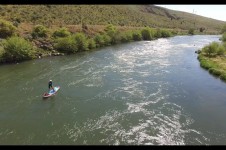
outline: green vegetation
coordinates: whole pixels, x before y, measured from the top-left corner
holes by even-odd
[[[1,19],[0,22],[0,38],[6,38],[11,36],[15,34],[16,30],[16,28],[12,23]]]
[[[143,40],[152,40],[154,38],[154,34],[153,30],[152,30],[149,28],[144,28],[141,32]]]
[[[60,38],[56,40],[55,49],[59,51],[59,52],[68,53],[66,54],[76,53],[78,50],[77,44],[72,36],[67,36],[69,37],[61,38]]]
[[[192,28],[190,30],[189,28],[188,34],[193,35],[194,35],[195,30],[196,29]]]
[[[138,41],[142,40],[142,35],[140,31],[136,31],[132,33],[132,36],[134,41]]]
[[[128,31],[121,34],[121,41],[122,43],[129,42],[133,41],[132,31]]]
[[[20,37],[11,37],[3,41],[3,47],[4,49],[2,53],[2,58],[1,60],[5,62],[16,62],[24,60],[26,60],[34,58],[35,52],[35,51],[31,43]]]
[[[48,31],[46,27],[42,25],[36,25],[33,30],[32,33],[32,37],[35,38],[42,37],[40,38],[44,37],[47,37],[48,35]]]
[[[58,51],[60,52],[69,54],[79,52],[77,51],[82,51],[91,50],[95,48],[112,45],[115,44],[119,43],[123,43],[133,41],[139,41],[143,39],[147,40],[151,40],[162,37],[168,37],[172,35],[171,31],[166,30],[162,30],[160,29],[157,31],[161,32],[161,36],[156,37],[157,35],[153,29],[149,28],[143,28],[139,30],[133,30],[121,32],[119,32],[117,28],[114,26],[110,24],[105,27],[104,32],[99,33],[93,36],[94,37],[89,37],[82,33],[76,33],[66,36],[68,37],[59,38],[58,36],[54,36],[55,38],[55,44],[54,48]]]
[[[65,28],[61,28],[57,30],[53,33],[53,37],[56,37],[54,38],[59,37],[66,37],[70,35],[70,33],[67,28],[63,27]]]
[[[96,47],[100,47],[104,45],[105,43],[105,42],[102,35],[98,34],[94,37],[94,42],[96,43]]]
[[[221,40],[224,42],[226,42],[226,32],[225,32],[222,37]]]
[[[188,34],[188,30],[191,34],[215,34],[220,33],[221,29],[223,28],[224,22],[211,19],[183,12],[174,11],[151,5],[66,5],[59,6],[55,5],[0,5],[0,15],[2,19],[0,21],[0,38],[4,38],[0,42],[0,62],[12,62],[25,60],[50,55],[73,54],[79,52],[116,44],[129,42],[133,41],[150,40],[169,37],[176,35],[183,35]],[[218,48],[207,47],[206,54],[212,57],[216,55],[223,56],[224,54],[224,46],[217,46]],[[221,40],[225,41],[225,36],[223,36]],[[194,17],[197,19],[194,25]],[[195,29],[191,33],[189,29]],[[211,49],[218,49],[212,52]]]
[[[226,23],[222,28],[221,33],[226,33]]]
[[[89,39],[88,42],[88,48],[91,49],[95,49],[96,48],[96,44],[94,40],[95,39]]]
[[[88,42],[86,36],[82,33],[78,33],[72,36],[72,37],[77,45],[78,52],[79,51],[83,51],[88,50]]]
[[[172,33],[168,30],[160,30],[161,33],[161,37],[167,38],[165,37],[170,37],[174,34],[175,35],[177,33],[173,33],[172,31]]]
[[[226,81],[226,60],[225,55],[226,51],[225,36],[225,32],[222,37],[222,39],[223,43],[212,42],[211,44],[206,46],[203,48],[202,48],[201,52],[198,57],[198,59],[200,62],[200,66],[208,70],[209,72],[210,73],[216,76],[225,81]]]

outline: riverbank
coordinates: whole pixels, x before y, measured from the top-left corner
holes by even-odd
[[[211,58],[207,57],[202,54],[199,54],[198,59],[200,62],[200,66],[205,69],[208,70],[209,73],[215,76],[220,78],[221,80],[226,81],[226,57],[224,56],[213,57]]]
[[[0,64],[7,63],[17,63],[26,60],[35,59],[44,57],[55,56],[59,56],[78,53],[77,52],[93,50],[97,48],[123,43],[145,40],[154,40],[160,38],[165,38],[174,36],[179,35],[186,35],[190,33],[186,30],[176,29],[155,28],[145,27],[116,26],[114,26],[111,24],[104,26],[79,25],[70,26],[62,27],[57,27],[49,28],[45,26],[41,25],[31,26],[21,24],[19,28],[14,27],[11,23],[3,20],[0,20],[7,27],[13,29],[8,31],[3,35],[5,36],[0,43]],[[197,31],[191,34],[205,34]]]
[[[125,43],[135,41],[148,40],[152,40],[160,38],[164,38],[173,36],[178,35],[184,35],[186,32],[178,30],[162,29],[158,29],[146,27],[117,27],[110,24],[100,28],[91,28],[86,25],[82,25],[80,30],[79,28],[73,30],[65,27],[50,29],[42,25],[37,25],[33,27],[33,29],[28,32],[24,32],[25,30],[18,30],[16,31],[14,26],[8,22],[2,21],[5,25],[14,29],[4,35],[5,36],[0,44],[0,63],[17,63],[22,61],[50,56],[60,56],[68,54],[74,54],[78,52],[85,51],[93,50],[97,48],[113,45],[121,43]]]
[[[222,41],[222,43],[218,43],[214,42],[204,47],[200,52],[198,56],[198,60],[200,61],[200,66],[205,69],[209,71],[209,73],[217,77],[218,77],[222,80],[226,82],[226,47],[225,40],[226,42],[225,36],[226,38],[226,33],[224,33],[221,39]]]

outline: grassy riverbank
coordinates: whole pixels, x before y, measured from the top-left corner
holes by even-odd
[[[180,34],[187,34],[182,30],[175,30],[144,27],[123,27],[115,26],[111,24],[105,26],[101,28],[100,27],[92,28],[86,25],[82,25],[80,29],[78,28],[72,31],[65,27],[60,27],[52,29],[45,27],[47,26],[39,25],[34,26],[32,30],[26,33],[18,31],[16,27],[11,23],[4,20],[0,20],[0,23],[4,26],[2,29],[2,34],[0,35],[3,39],[0,44],[0,63],[13,63],[31,59],[54,55],[55,56],[59,55],[72,54],[83,51],[87,51],[106,46],[135,41],[148,40],[153,40],[159,38],[164,38],[169,37]]]
[[[224,81],[226,81],[226,44],[226,31],[221,38],[222,42],[223,43],[220,43],[214,42],[209,45],[205,46],[200,52],[198,56],[198,60],[200,61],[200,66],[208,70],[209,72],[210,73],[217,77],[218,77]]]
[[[87,51],[106,46],[135,41],[150,40],[169,37],[177,35],[194,34],[218,34],[224,23],[225,22],[203,17],[188,13],[175,11],[151,5],[101,5],[66,5],[62,6],[54,5],[0,5],[0,9],[2,13],[0,13],[0,63],[16,63],[26,60],[50,56],[54,56],[72,54],[83,51]]]

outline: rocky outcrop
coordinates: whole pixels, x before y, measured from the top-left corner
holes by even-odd
[[[200,54],[201,52],[201,50],[197,50],[196,52],[195,50],[195,53]]]
[[[45,39],[35,39],[34,41],[33,39],[33,44],[37,45],[35,46],[37,47],[45,50],[49,50],[50,51],[54,49],[53,47],[53,43],[49,40]]]
[[[54,50],[52,50],[51,55],[52,56],[64,56],[64,53],[60,53]]]

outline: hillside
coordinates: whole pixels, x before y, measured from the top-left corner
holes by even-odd
[[[151,27],[170,28],[186,30],[190,28],[197,28],[195,29],[205,28],[205,32],[219,32],[225,22],[212,19],[188,13],[177,11],[175,11],[152,5],[0,5],[0,18],[10,21],[14,22],[18,27],[23,29],[25,28],[28,30],[32,26],[36,24],[41,24],[45,25],[49,27],[56,26],[64,26],[84,24],[89,25],[105,25],[110,23],[117,26],[121,26],[142,27],[147,26]]]

